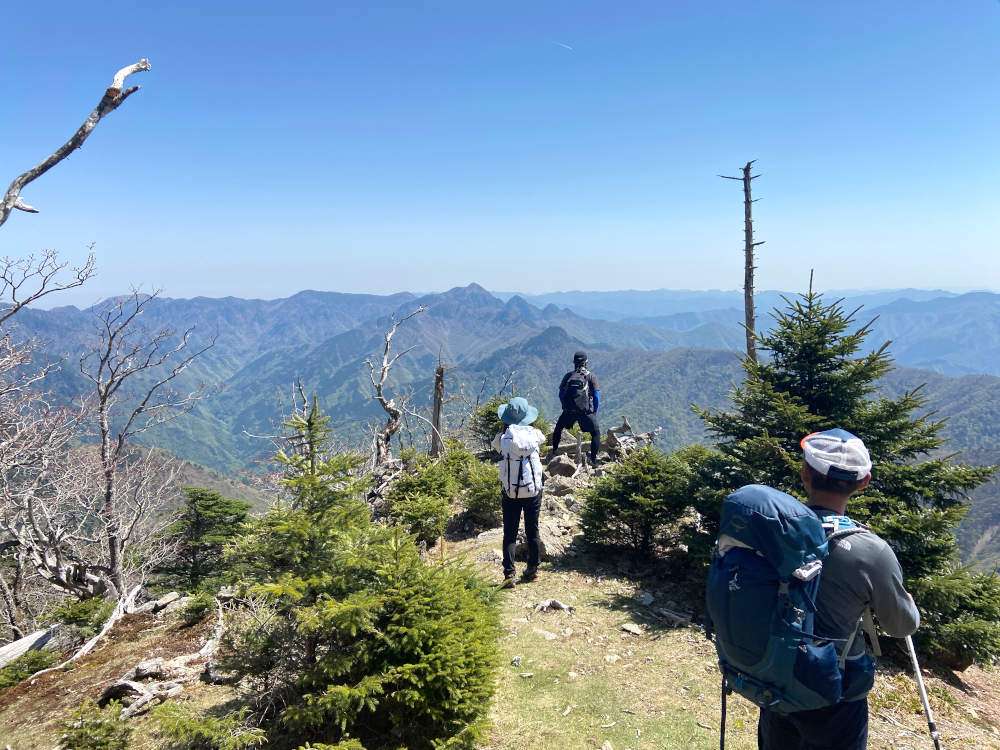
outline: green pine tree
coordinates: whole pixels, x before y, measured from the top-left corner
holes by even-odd
[[[306,741],[367,748],[471,747],[480,739],[494,687],[500,607],[492,588],[471,568],[458,561],[424,562],[413,540],[400,527],[373,522],[364,500],[365,478],[359,474],[361,460],[353,454],[328,454],[329,424],[315,401],[310,412],[285,423],[294,433],[287,452],[277,457],[287,470],[283,483],[287,498],[251,524],[248,530],[227,552],[248,605],[231,625],[222,662],[256,698],[256,720],[264,722],[274,747],[297,747]]]
[[[210,489],[194,487],[184,487],[186,499],[178,520],[167,529],[166,535],[173,537],[178,541],[178,550],[176,558],[168,567],[161,569],[171,583],[182,586],[192,591],[202,588],[217,588],[223,574],[222,554],[224,546],[241,533],[243,524],[248,521],[250,505],[244,502],[225,498],[219,493]]]
[[[748,483],[766,484],[805,500],[799,476],[802,459],[800,440],[809,433],[834,428],[844,429],[864,439],[875,463],[869,488],[852,499],[847,510],[853,519],[867,524],[893,547],[923,617],[917,642],[944,662],[962,668],[973,661],[989,661],[1000,652],[1000,579],[994,574],[961,567],[954,533],[964,514],[968,492],[992,478],[998,467],[969,466],[942,455],[944,422],[925,413],[928,399],[919,388],[893,400],[878,394],[878,380],[893,368],[887,344],[859,357],[870,326],[855,327],[853,315],[810,292],[775,314],[775,327],[757,339],[762,356],[759,363],[744,359],[745,381],[731,393],[733,411],[695,410],[704,421],[718,452],[703,455],[700,463],[701,485],[696,491],[699,509],[715,526],[699,539],[702,554],[717,529],[719,505],[726,494]]]

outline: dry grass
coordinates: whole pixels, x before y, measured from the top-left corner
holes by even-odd
[[[504,663],[499,678],[488,748],[515,750],[521,748],[600,748],[608,740],[615,750],[648,748],[711,749],[719,747],[720,689],[715,650],[699,630],[674,630],[659,625],[640,601],[646,590],[656,596],[653,607],[673,601],[672,609],[697,609],[699,593],[673,581],[655,578],[632,580],[618,572],[612,559],[582,556],[563,569],[543,565],[541,578],[536,584],[522,584],[507,599],[508,634],[503,643]],[[925,675],[945,747],[1000,748],[1000,674],[973,668],[960,675],[935,671]],[[887,661],[872,694],[869,748],[929,748],[931,744],[913,679]],[[727,715],[727,749],[756,748],[757,708],[737,696],[730,697]],[[563,612],[536,613],[533,605],[550,597],[578,607],[571,615]],[[620,629],[626,622],[642,626],[643,636],[630,635]],[[509,665],[514,656],[521,656],[521,667]]]
[[[719,685],[714,648],[698,630],[673,630],[659,625],[641,603],[643,592],[655,595],[654,605],[677,609],[698,609],[699,592],[678,581],[653,577],[630,579],[608,557],[581,556],[560,569],[544,564],[539,582],[521,585],[506,598],[507,631],[492,716],[494,725],[484,750],[599,748],[608,740],[615,750],[658,748],[711,750],[718,747]],[[0,746],[9,745],[14,750],[51,750],[58,742],[62,724],[85,697],[96,698],[102,688],[140,660],[158,656],[169,657],[198,650],[211,627],[211,619],[193,628],[183,628],[174,620],[141,615],[127,617],[105,642],[74,671],[50,674],[0,693]],[[946,748],[1000,748],[1000,673],[972,668],[960,675],[936,670],[925,675]],[[913,679],[887,659],[870,700],[872,710],[869,749],[919,750],[931,747]],[[728,703],[727,747],[736,750],[755,748],[757,709],[735,695]],[[236,707],[233,688],[189,683],[180,699],[202,709]],[[137,750],[162,750],[151,719],[137,718],[132,746]],[[577,607],[574,612],[534,612],[535,603],[552,597]],[[620,628],[629,622],[643,627],[642,636],[631,635]],[[469,541],[448,544],[448,555],[470,546]],[[521,656],[521,666],[509,664],[514,656]]]

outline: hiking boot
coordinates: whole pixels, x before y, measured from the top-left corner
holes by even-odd
[[[506,575],[503,582],[498,588],[503,589],[516,590],[516,583],[514,575]]]
[[[532,583],[537,581],[539,576],[537,567],[535,568],[527,568],[523,575],[523,579],[525,582]]]

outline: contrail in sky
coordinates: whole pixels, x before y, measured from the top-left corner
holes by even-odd
[[[568,49],[572,50],[572,48],[564,44],[558,42],[554,40],[549,40],[556,44],[560,46],[562,46]]]

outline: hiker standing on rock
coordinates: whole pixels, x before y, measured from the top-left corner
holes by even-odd
[[[596,465],[601,441],[599,424],[596,416],[600,403],[598,379],[593,373],[588,371],[588,357],[585,351],[577,351],[574,356],[574,370],[566,374],[560,383],[559,396],[563,410],[555,426],[552,437],[552,451],[549,458],[554,458],[558,452],[563,431],[577,423],[582,431],[590,433],[591,437],[590,461],[592,465]]]
[[[498,408],[498,418],[508,426],[504,431],[496,435],[491,445],[502,457],[498,465],[501,483],[503,530],[503,588],[515,588],[515,569],[514,558],[520,518],[523,511],[528,551],[528,566],[524,573],[524,580],[530,582],[537,581],[540,558],[540,541],[539,520],[542,498],[543,473],[538,450],[545,440],[545,435],[532,425],[538,416],[538,410],[521,397],[516,397]]]

